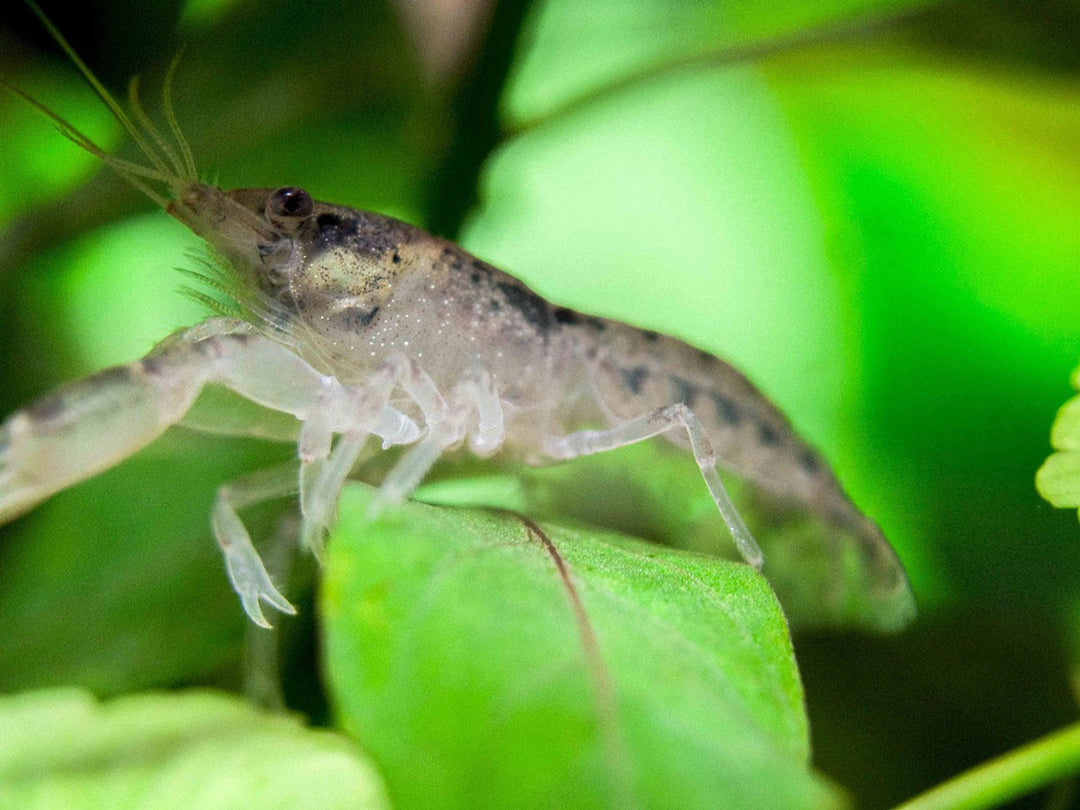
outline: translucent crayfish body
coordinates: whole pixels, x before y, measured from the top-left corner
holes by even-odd
[[[108,155],[75,127],[31,98],[70,137],[139,188],[208,243],[220,261],[203,275],[215,317],[169,337],[142,359],[70,384],[10,416],[0,427],[0,522],[12,519],[47,497],[126,458],[183,419],[205,386],[221,386],[265,409],[295,417],[296,466],[257,474],[221,487],[211,518],[234,587],[251,619],[267,627],[262,604],[290,614],[294,609],[273,583],[237,513],[243,506],[298,493],[304,543],[317,555],[335,518],[338,495],[368,441],[408,446],[381,485],[381,504],[408,498],[440,456],[464,445],[474,454],[544,464],[601,452],[660,435],[690,451],[743,559],[760,568],[764,556],[726,493],[716,465],[858,537],[874,553],[892,555],[878,528],[851,503],[824,459],[796,435],[782,413],[732,366],[677,339],[551,304],[512,276],[472,256],[456,245],[389,217],[316,201],[302,188],[222,190],[202,182],[165,99],[172,142],[155,129],[135,101],[133,121],[68,48],[68,53],[142,150],[145,166]],[[254,435],[271,435],[254,423],[245,429]]]

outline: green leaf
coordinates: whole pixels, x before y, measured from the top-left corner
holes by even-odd
[[[378,774],[347,739],[335,733],[305,729],[295,717],[262,714],[240,699],[202,690],[175,694],[139,694],[99,704],[85,690],[65,689],[25,693],[0,699],[0,807],[87,809],[120,807],[225,809],[245,806],[263,808],[388,808]]]
[[[735,548],[690,454],[660,439],[552,466],[514,469],[512,474],[482,475],[464,465],[446,465],[436,471],[442,479],[424,486],[417,496],[425,502],[457,506],[494,505],[521,510],[530,516],[612,530],[679,548],[715,556],[736,557]],[[836,627],[891,632],[906,626],[915,615],[914,599],[903,568],[887,542],[870,543],[805,511],[775,501],[729,475],[725,486],[765,553],[764,573],[775,592],[791,625],[797,629]]]
[[[1071,450],[1056,453],[1049,457],[1036,474],[1036,485],[1041,495],[1055,507],[1080,507],[1080,452]]]
[[[425,806],[437,795],[441,807],[715,806],[720,796],[728,806],[815,807],[837,803],[837,795],[809,771],[807,727],[800,684],[783,615],[765,580],[749,567],[618,537],[551,526],[543,530],[567,567],[571,588],[566,585],[540,535],[516,515],[408,504],[373,523],[364,518],[369,490],[356,485],[346,491],[324,578],[322,601],[329,685],[342,724],[379,762],[397,807]],[[578,596],[584,619],[573,609]]]
[[[899,17],[907,10],[930,4],[925,0],[820,0],[814,3],[785,0],[781,2],[672,3],[665,0],[593,0],[587,5],[571,0],[550,0],[537,6],[529,38],[530,47],[523,50],[503,106],[510,121],[516,124],[543,116],[553,121],[571,100],[621,89],[627,77],[653,73],[689,59],[721,54],[740,45],[780,35],[811,34],[816,26],[863,20],[869,25],[891,14]]]
[[[1080,397],[1075,397],[1060,408],[1051,429],[1051,445],[1059,451],[1049,457],[1036,474],[1036,487],[1043,498],[1057,507],[1080,507]],[[1073,386],[1080,390],[1080,367],[1073,374]]]
[[[1080,449],[1080,397],[1075,397],[1064,404],[1056,416],[1051,432],[1051,443],[1053,447],[1062,450],[1075,450]]]

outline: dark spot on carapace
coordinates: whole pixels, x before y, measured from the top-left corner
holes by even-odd
[[[808,449],[805,449],[800,452],[798,460],[803,470],[812,475],[818,473],[821,469],[821,461],[814,452]]]
[[[344,217],[331,213],[322,213],[316,219],[317,232],[315,236],[315,241],[317,245],[323,248],[337,247],[345,244],[359,233],[359,221],[354,217]]]
[[[620,367],[619,372],[626,386],[633,394],[637,395],[641,393],[642,387],[645,380],[649,373],[645,366],[637,366],[628,369]]]
[[[573,310],[563,307],[558,307],[553,314],[554,320],[558,323],[568,325],[575,325],[581,322],[581,316]]]
[[[466,260],[471,258],[461,250],[449,245],[443,248],[441,256],[441,261],[446,263],[453,271],[461,271],[465,270]],[[472,259],[471,264],[475,269],[479,269],[482,264],[479,260]],[[474,270],[472,277],[474,283],[479,281]]]
[[[674,398],[676,402],[681,402],[687,405],[692,405],[698,394],[698,390],[694,384],[684,378],[676,376],[670,378],[675,394]]]
[[[347,329],[358,331],[370,325],[380,310],[378,304],[369,309],[365,309],[361,307],[347,307],[341,310],[339,315]]]
[[[496,286],[502,291],[508,305],[518,310],[525,320],[541,332],[546,332],[550,329],[552,317],[549,304],[530,290],[523,286],[508,282],[497,282]]]
[[[762,445],[771,447],[780,444],[780,433],[771,425],[765,422],[759,422],[757,426],[757,432],[759,441]]]
[[[705,350],[695,347],[694,352],[702,365],[707,371],[706,373],[715,374],[717,369],[730,370],[730,366],[726,362],[715,355]]]
[[[856,538],[865,540],[865,538],[861,538],[856,523],[853,521],[852,516],[844,507],[838,504],[834,504],[826,508],[825,513],[826,517],[837,526],[847,527],[855,530]],[[863,548],[864,553],[867,548],[868,544],[864,542],[860,544]]]
[[[649,330],[642,331],[642,335],[645,340],[649,342],[656,342],[660,336],[657,332]]]
[[[481,261],[474,258],[470,263],[470,281],[475,285],[479,285],[483,283],[490,283],[493,273],[492,268]],[[459,257],[456,257],[450,262],[453,269],[458,270],[462,270],[465,266]]]
[[[392,262],[396,264],[401,262],[401,257],[399,253],[400,252],[395,251],[393,254],[392,258]]]
[[[736,424],[740,421],[741,415],[738,407],[735,402],[719,393],[713,392],[711,397],[717,416],[721,422],[732,425]]]
[[[606,325],[601,319],[583,315],[571,309],[563,307],[555,308],[553,315],[554,319],[557,323],[569,326],[579,325],[583,324],[596,331],[601,332],[606,329]]]

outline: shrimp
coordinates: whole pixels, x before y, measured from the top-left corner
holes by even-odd
[[[716,465],[854,535],[870,549],[889,549],[880,531],[849,499],[825,460],[795,433],[785,416],[734,367],[675,338],[549,303],[515,277],[412,225],[382,215],[314,200],[302,187],[222,189],[202,181],[168,103],[168,75],[164,106],[172,141],[151,123],[132,94],[132,118],[104,88],[51,24],[42,20],[147,159],[145,165],[111,156],[63,118],[29,97],[73,142],[95,155],[207,243],[221,261],[203,277],[215,295],[204,296],[219,314],[165,339],[145,357],[69,384],[8,417],[0,426],[0,523],[10,521],[52,495],[122,461],[183,420],[205,387],[223,387],[263,408],[268,424],[251,423],[244,432],[268,437],[274,412],[294,417],[297,465],[250,475],[220,488],[210,518],[232,585],[252,622],[269,628],[263,605],[291,615],[296,610],[274,584],[238,514],[242,508],[274,498],[299,496],[302,544],[320,559],[341,490],[371,439],[407,447],[381,483],[375,509],[408,499],[439,457],[463,447],[477,456],[544,465],[614,449],[660,435],[690,452],[743,560],[761,569],[763,555],[725,489]]]

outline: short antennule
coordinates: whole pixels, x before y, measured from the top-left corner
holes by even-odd
[[[172,102],[172,85],[182,52],[176,54],[171,61],[164,77],[162,89],[163,114],[180,151],[183,162],[183,171],[182,176],[191,183],[198,182],[198,176],[192,152],[179,125]]]
[[[157,129],[143,108],[139,96],[139,75],[131,77],[128,88],[128,105],[131,110],[137,124],[155,143],[160,153],[167,161],[173,174],[178,177],[182,176],[184,170],[176,153]]]

